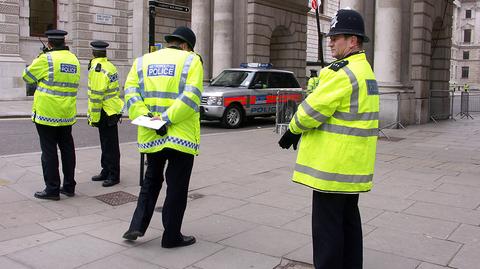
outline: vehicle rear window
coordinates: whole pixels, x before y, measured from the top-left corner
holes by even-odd
[[[269,88],[300,88],[299,84],[295,78],[293,74],[289,73],[273,72],[270,74],[269,81]]]

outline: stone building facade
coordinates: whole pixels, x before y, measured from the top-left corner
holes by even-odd
[[[399,121],[405,124],[424,123],[430,120],[432,114],[443,115],[449,110],[448,96],[452,42],[452,18],[455,7],[451,0],[321,0],[324,7],[321,17],[321,31],[324,35],[329,30],[329,22],[338,8],[347,6],[357,10],[364,15],[367,35],[371,38],[371,42],[365,44],[368,59],[374,68],[381,91],[381,118],[384,123]],[[301,85],[305,85],[307,63],[318,63],[316,48],[318,40],[315,18],[309,9],[307,0],[162,0],[161,2],[188,7],[188,13],[157,8],[155,29],[156,42],[162,42],[164,36],[178,26],[184,25],[191,26],[197,35],[196,51],[204,57],[205,80],[215,76],[224,68],[235,67],[244,62],[272,62],[275,68],[291,70],[299,78]],[[34,0],[53,5],[56,18],[54,27],[68,31],[67,43],[80,58],[82,66],[82,81],[79,96],[86,96],[86,67],[90,58],[89,42],[93,39],[102,39],[112,44],[107,54],[119,68],[120,78],[124,80],[133,60],[148,51],[148,0]],[[32,31],[46,22],[39,19],[31,26],[36,11],[32,9],[33,0],[0,0],[0,99],[17,99],[25,97],[25,85],[21,79],[21,71],[39,52],[40,43]],[[332,60],[324,37],[324,55],[327,62]],[[475,13],[469,23],[477,22],[480,17]],[[472,34],[475,41],[478,35]]]
[[[451,55],[452,59],[451,64],[450,82],[451,86],[463,88],[463,84],[468,84],[471,89],[480,89],[480,4],[480,0],[456,0],[453,15],[453,25],[452,50]]]
[[[148,51],[148,0],[0,0],[0,99],[21,99],[26,97],[25,85],[21,78],[22,70],[39,54],[41,46],[40,40],[47,41],[39,32],[51,28],[63,29],[69,32],[66,41],[71,50],[81,60],[82,78],[78,96],[86,97],[87,66],[91,56],[90,41],[100,39],[109,42],[108,56],[117,67],[122,85],[134,59]],[[163,0],[158,2],[186,7],[188,12],[162,8],[156,8],[155,25],[155,41],[164,44],[164,36],[179,26],[191,26],[197,35],[197,44],[196,51],[203,56],[206,81],[225,68],[236,67],[243,62],[272,62],[275,68],[292,70],[304,85],[305,77],[307,3],[302,0],[285,0],[280,2],[272,0]],[[53,23],[44,21],[53,14]]]

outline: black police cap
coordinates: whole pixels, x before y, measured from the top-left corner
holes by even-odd
[[[66,31],[55,29],[52,30],[48,30],[44,33],[47,37],[49,39],[65,39],[65,35],[69,34]]]
[[[342,35],[340,34],[354,35],[362,37],[364,42],[368,42],[369,40],[365,33],[364,21],[361,15],[357,11],[350,9],[341,9],[337,11],[335,16],[331,22],[331,27],[329,32],[326,36]]]
[[[194,47],[196,42],[196,37],[194,33],[191,29],[187,27],[182,26],[177,28],[176,28],[174,32],[172,34],[168,35],[165,36],[165,41],[169,43],[174,39],[176,38],[181,40],[187,43],[191,48],[193,50]]]
[[[106,51],[106,49],[109,45],[110,44],[104,41],[99,40],[95,40],[90,43],[90,47],[91,46],[93,50]]]

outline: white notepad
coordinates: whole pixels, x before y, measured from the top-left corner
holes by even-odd
[[[141,126],[157,130],[161,128],[162,126],[166,124],[166,121],[160,120],[158,119],[152,120],[152,118],[144,116],[140,116],[136,118],[131,122],[132,124]]]

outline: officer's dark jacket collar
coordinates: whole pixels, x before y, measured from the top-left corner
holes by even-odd
[[[361,50],[353,52],[352,52],[337,60],[338,61],[340,61],[353,55],[365,53],[365,50]]]
[[[67,46],[62,46],[64,47],[58,47],[49,49],[45,52],[57,51],[64,50],[69,50],[69,47]]]

